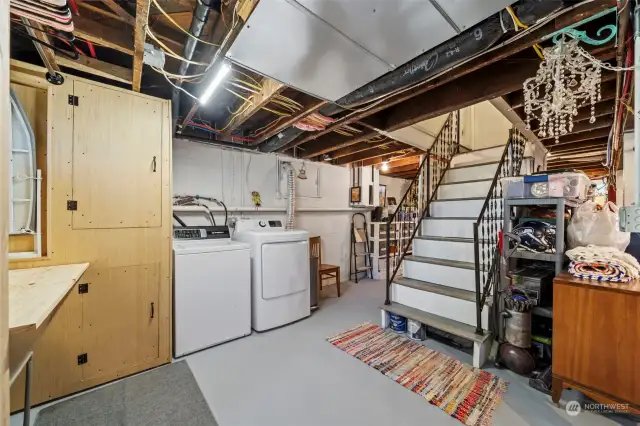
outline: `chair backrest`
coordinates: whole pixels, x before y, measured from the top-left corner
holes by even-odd
[[[315,236],[317,237],[313,237],[309,238],[309,244],[310,256],[313,257],[317,257],[318,259],[318,264],[321,265],[321,237],[319,236]]]

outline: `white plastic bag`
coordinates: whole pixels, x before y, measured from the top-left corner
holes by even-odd
[[[568,245],[570,249],[577,247],[585,247],[589,245],[612,247],[624,251],[630,242],[630,233],[619,231],[618,207],[613,202],[607,202],[599,212],[596,208],[596,203],[592,201],[588,201],[578,208],[567,229],[567,235]]]

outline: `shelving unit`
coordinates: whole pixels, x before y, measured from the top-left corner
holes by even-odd
[[[373,267],[373,279],[384,279],[386,270],[386,255],[387,251],[386,242],[386,230],[389,223],[385,222],[371,222],[370,245],[371,243],[371,263]],[[397,247],[395,253],[391,256],[390,261],[392,266],[398,261],[402,252],[408,245],[412,234],[417,224],[417,219],[410,219],[412,220],[394,221],[390,226],[390,243],[391,247]],[[411,254],[411,250],[407,253]]]
[[[567,258],[565,251],[565,224],[564,215],[566,207],[575,208],[581,204],[573,200],[562,198],[523,198],[521,199],[504,199],[504,225],[503,229],[504,233],[511,232],[520,218],[514,211],[517,207],[538,206],[555,207],[556,217],[556,253],[540,253],[516,250],[508,259],[501,258],[500,290],[506,290],[510,284],[510,271],[514,270],[518,259],[553,262],[556,276],[562,271]],[[533,316],[552,318],[553,314],[551,307],[543,306],[536,306],[532,311]],[[503,252],[510,252],[513,248],[513,242],[505,238]],[[498,330],[501,339],[504,339],[502,318],[498,316],[500,323]],[[505,308],[501,297],[498,301],[499,313]]]

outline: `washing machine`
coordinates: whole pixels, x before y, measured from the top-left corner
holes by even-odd
[[[174,248],[173,332],[174,359],[206,348],[251,334],[251,301],[250,248],[249,244],[231,240],[227,231],[226,235],[221,234],[213,227],[189,227],[174,229],[173,250]]]
[[[251,255],[252,309],[252,328],[257,331],[263,331],[288,324],[306,317],[310,315],[310,285],[308,232],[303,230],[285,230],[281,220],[240,219],[236,224],[232,239],[250,244]]]

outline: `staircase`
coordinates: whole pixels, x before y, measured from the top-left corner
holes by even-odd
[[[447,333],[473,342],[473,366],[479,368],[487,360],[492,341],[492,335],[489,306],[494,285],[498,278],[498,265],[497,246],[498,232],[502,227],[502,189],[499,177],[516,175],[519,170],[524,148],[524,139],[514,130],[506,146],[461,153],[457,145],[459,139],[441,140],[442,133],[427,154],[418,175],[411,184],[421,186],[423,197],[421,222],[412,240],[412,255],[403,255],[403,278],[388,273],[387,299],[382,307],[382,327],[388,327],[387,311],[416,320]]]

